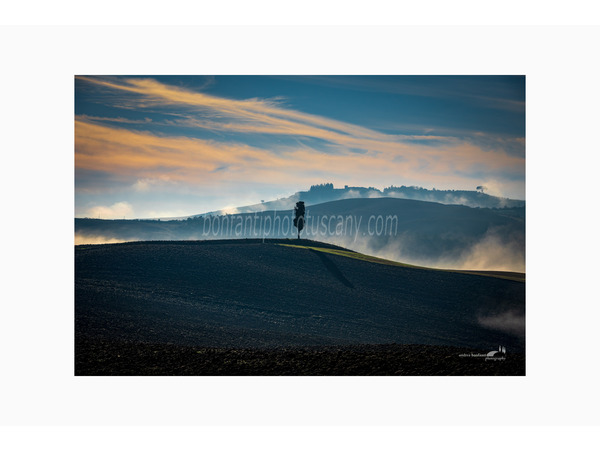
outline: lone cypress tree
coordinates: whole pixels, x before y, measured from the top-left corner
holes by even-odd
[[[304,227],[305,206],[303,201],[298,201],[295,206],[294,211],[295,215],[294,220],[294,225],[298,230],[298,239],[300,239],[300,233]]]

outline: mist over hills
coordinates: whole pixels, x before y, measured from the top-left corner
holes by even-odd
[[[419,200],[452,205],[462,205],[480,208],[513,208],[525,206],[525,201],[493,196],[483,192],[485,186],[479,186],[480,191],[452,190],[431,190],[415,186],[390,186],[382,190],[372,187],[352,187],[347,185],[343,188],[335,188],[331,182],[312,186],[308,191],[300,191],[288,197],[256,204],[209,212],[196,215],[221,215],[225,214],[259,212],[267,210],[287,210],[292,209],[297,201],[303,201],[307,204],[312,205],[338,200],[357,198],[381,198],[386,197]]]
[[[495,209],[470,207],[396,198],[355,198],[306,205],[306,224],[301,237],[338,245],[364,253],[411,264],[445,268],[491,270],[525,272],[525,207]],[[76,243],[96,243],[151,240],[195,240],[261,238],[295,238],[298,232],[293,226],[293,211],[289,209],[229,214],[200,215],[182,220],[121,220],[75,219]]]

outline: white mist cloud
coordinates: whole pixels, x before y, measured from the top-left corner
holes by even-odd
[[[74,241],[75,241],[75,245],[90,244],[106,244],[119,243],[136,240],[137,239],[133,239],[127,240],[111,238],[103,236],[97,235],[87,235],[76,233]]]
[[[239,214],[240,212],[237,207],[231,206],[227,206],[220,210],[220,213],[228,215]]]
[[[135,191],[142,192],[146,192],[155,187],[162,187],[168,184],[173,184],[174,182],[167,176],[158,176],[160,177],[144,178],[140,178],[136,180],[132,187]]]
[[[522,235],[503,235],[499,229],[491,229],[480,239],[460,253],[454,252],[450,255],[441,253],[436,257],[420,256],[406,249],[414,249],[416,237],[410,233],[400,233],[384,245],[380,245],[375,237],[365,236],[361,233],[341,236],[319,236],[311,238],[337,245],[365,254],[403,263],[440,269],[463,270],[481,270],[496,271],[525,272],[525,249]]]
[[[350,189],[350,190],[345,191],[341,197],[343,199],[362,198],[362,193],[356,190],[354,190]]]
[[[481,183],[485,193],[489,195],[501,198],[510,197],[510,193],[514,190],[513,186],[509,186],[509,184],[495,179],[487,179]]]
[[[501,237],[496,230],[490,230],[483,236],[484,237],[464,253],[461,259],[457,262],[460,269],[471,270],[495,270],[504,271],[525,272],[525,249],[522,241],[516,239],[510,240]]]
[[[520,311],[511,310],[496,314],[478,317],[478,321],[481,326],[522,337],[525,335],[525,317],[524,313]]]
[[[91,218],[110,219],[115,219],[132,218],[134,214],[133,206],[129,203],[124,201],[122,202],[118,202],[110,206],[96,206],[91,208],[87,210],[86,216]]]

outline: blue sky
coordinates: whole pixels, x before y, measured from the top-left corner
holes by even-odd
[[[525,76],[76,76],[75,81],[75,217],[114,218],[176,217],[284,197],[317,183],[332,182],[337,188],[343,185],[385,187],[392,185],[415,185],[428,188],[473,190],[480,185],[486,185],[490,194],[525,199]]]

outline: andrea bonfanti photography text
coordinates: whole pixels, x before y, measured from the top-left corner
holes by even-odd
[[[466,353],[461,353],[458,357],[467,358],[485,358],[485,361],[506,361],[506,348],[503,346],[499,346],[498,351],[494,350],[486,353],[472,353],[474,352]]]

